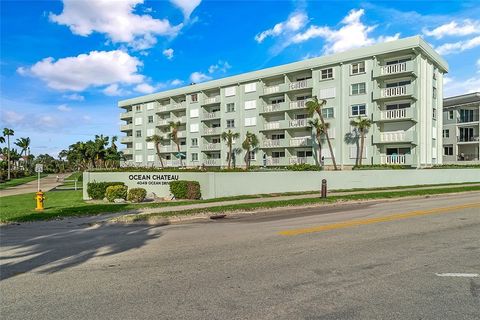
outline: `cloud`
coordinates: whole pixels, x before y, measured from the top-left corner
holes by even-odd
[[[173,86],[178,86],[183,84],[184,82],[183,80],[177,79],[173,79],[175,80],[171,80],[170,84]]]
[[[102,91],[105,95],[112,96],[121,96],[127,94],[127,93],[125,90],[121,89],[117,83],[113,83],[115,84],[112,84],[103,89]]]
[[[17,72],[22,75],[28,75],[39,78],[47,83],[48,87],[58,90],[67,90],[80,92],[90,87],[104,86],[116,83],[134,84],[143,82],[144,76],[138,73],[139,69],[142,65],[141,61],[125,52],[118,50],[113,51],[92,51],[87,54],[81,54],[75,57],[70,57],[59,59],[56,62],[53,57],[46,58],[27,68],[22,67],[17,69]]]
[[[363,8],[358,10],[352,10],[342,19],[341,23],[343,26],[337,30],[326,26],[321,26],[311,25],[306,31],[298,33],[290,39],[291,43],[297,44],[319,37],[324,39],[326,43],[323,48],[324,53],[329,54],[341,52],[351,49],[374,44],[376,43],[396,40],[400,37],[400,33],[390,36],[381,36],[377,38],[370,37],[369,35],[377,26],[375,25],[369,26],[360,21],[365,12]]]
[[[210,80],[212,79],[212,77],[205,74],[201,72],[193,72],[190,76],[190,78],[191,82],[196,83],[198,83]]]
[[[452,43],[446,43],[436,47],[436,51],[440,54],[447,55],[447,54],[458,53],[480,46],[480,36],[478,36],[473,38]]]
[[[480,71],[480,58],[479,58],[476,63],[476,65],[479,73]]]
[[[451,21],[431,30],[429,30],[426,28],[422,30],[425,35],[433,37],[437,39],[440,39],[446,36],[464,36],[474,34],[480,34],[480,21],[476,20],[466,19],[461,22]]]
[[[257,34],[254,39],[259,43],[262,43],[266,38],[271,37],[276,37],[285,33],[294,32],[299,30],[307,24],[308,20],[308,16],[303,12],[299,11],[297,12],[293,12],[285,21],[278,23],[273,27]]]
[[[480,59],[478,59],[476,63],[477,70],[477,74],[472,77],[465,79],[457,79],[453,77],[444,77],[443,86],[444,84],[444,96],[447,97],[476,92],[480,92]]]
[[[147,94],[154,92],[156,89],[156,88],[146,83],[143,83],[136,86],[135,86],[134,90],[140,93]]]
[[[74,94],[66,94],[62,96],[62,98],[74,101],[83,101],[85,100],[84,96],[80,95],[76,93],[72,93]]]
[[[171,60],[174,56],[174,50],[172,48],[168,48],[168,49],[163,50],[162,54],[168,59]]]
[[[62,112],[69,112],[73,110],[65,104],[63,104],[59,106],[58,105],[57,110],[58,110]]]
[[[231,67],[231,65],[226,61],[219,60],[216,64],[212,65],[208,68],[208,72],[211,74],[216,72],[218,71],[224,73],[226,73]]]
[[[25,119],[25,115],[19,113],[15,111],[8,110],[4,110],[2,107],[2,118],[1,116],[2,123],[6,125],[6,126],[10,126],[15,127]]]
[[[173,27],[167,19],[156,19],[149,15],[140,15],[135,13],[136,8],[139,4],[143,4],[144,0],[124,0],[120,1],[112,0],[63,0],[63,11],[59,14],[49,13],[50,20],[58,24],[68,26],[72,33],[85,37],[90,35],[95,32],[104,34],[108,39],[114,43],[125,43],[138,50],[143,50],[152,47],[156,42],[156,36],[162,36],[175,37],[183,27],[183,23]]]
[[[184,15],[185,19],[189,19],[191,15],[191,14],[195,9],[195,8],[199,6],[201,2],[201,0],[170,0],[170,2],[174,4],[176,6],[181,9]]]

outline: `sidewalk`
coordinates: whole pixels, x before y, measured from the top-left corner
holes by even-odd
[[[30,182],[20,185],[1,190],[0,191],[0,197],[30,193],[34,193],[37,192],[37,184],[39,183],[35,180]],[[52,174],[40,179],[40,184],[42,191],[48,191],[64,183],[60,181],[57,183],[57,176],[60,178],[65,178],[70,174]]]
[[[257,203],[301,199],[305,199],[319,197],[320,193],[316,194],[309,194],[285,196],[258,198],[247,199],[205,203],[192,204],[188,205],[172,206],[153,208],[143,208],[135,211],[140,214],[156,213],[178,211],[216,207],[239,204]],[[327,196],[338,196],[364,194],[383,192],[410,191],[428,189],[438,189],[449,188],[448,184],[443,186],[439,186],[406,188],[383,190],[370,190],[346,192],[329,192]],[[465,184],[465,186],[480,186],[480,183],[473,183],[471,184]],[[455,188],[462,185],[456,185]]]

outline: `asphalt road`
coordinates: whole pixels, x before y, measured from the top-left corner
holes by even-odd
[[[480,192],[418,199],[307,209],[292,209],[232,219],[158,227],[137,225],[88,227],[85,219],[72,219],[59,222],[21,224],[1,227],[1,270],[0,293],[1,319],[369,319],[480,319]]]

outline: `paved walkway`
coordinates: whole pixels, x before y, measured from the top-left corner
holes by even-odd
[[[308,194],[285,196],[246,199],[238,200],[233,200],[217,202],[203,203],[175,206],[170,206],[155,208],[146,208],[135,210],[135,213],[151,213],[166,212],[208,208],[215,207],[239,204],[257,203],[261,203],[273,201],[292,200],[298,199],[313,198],[321,195],[319,194]],[[356,194],[365,194],[381,192],[409,191],[427,189],[438,189],[451,187],[453,188],[463,186],[461,185],[456,185],[452,186],[446,185],[441,186],[432,186],[409,188],[404,188],[385,190],[370,190],[346,192],[329,192],[327,196],[340,196]],[[470,184],[466,183],[465,186],[480,186],[480,183],[474,183]],[[121,213],[125,215],[125,212]]]
[[[39,183],[35,180],[30,182],[20,185],[0,190],[0,197],[23,194],[32,193],[37,192],[37,184]],[[66,178],[69,174],[52,174],[45,177],[41,179],[41,191],[48,191],[64,183],[62,182],[57,182],[57,176],[60,178]]]

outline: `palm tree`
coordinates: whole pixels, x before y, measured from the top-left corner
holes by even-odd
[[[315,134],[318,146],[318,162],[321,166],[322,164],[322,150],[321,152],[322,146],[322,137],[327,134],[328,129],[330,128],[330,124],[328,123],[321,123],[318,118],[313,118],[315,119],[309,120],[309,125],[315,130]]]
[[[228,169],[232,168],[231,167],[232,155],[232,149],[233,141],[241,136],[240,135],[239,133],[235,133],[230,130],[226,131],[228,132],[223,132],[221,136],[222,138],[222,140],[226,141],[229,150],[228,157]]]
[[[359,158],[357,159],[358,165],[362,165],[363,152],[364,146],[365,135],[368,131],[372,124],[371,120],[367,118],[363,118],[359,116],[358,118],[351,120],[350,125],[353,127],[357,129],[360,135],[360,149],[358,153],[357,151],[357,154]]]
[[[118,136],[112,136],[111,141],[111,146],[112,150],[116,150],[115,151],[117,150],[117,144],[116,146],[115,142],[118,141]]]
[[[2,136],[0,136],[0,143],[5,143],[5,138]]]
[[[4,128],[3,132],[3,136],[7,137],[7,146],[8,150],[7,159],[7,164],[8,168],[7,175],[7,180],[10,180],[11,175],[10,158],[10,152],[11,154],[10,145],[10,136],[13,136],[14,134],[14,129]]]
[[[317,113],[320,119],[322,125],[325,126],[325,123],[322,111],[323,106],[326,104],[326,100],[322,99],[320,102],[316,96],[314,96],[311,100],[306,103],[306,107],[310,117],[311,117],[316,113]],[[335,170],[338,170],[336,163],[335,157],[331,143],[328,133],[329,132],[325,132],[325,136],[328,144],[331,157],[334,167]]]
[[[180,146],[178,136],[178,131],[181,124],[179,121],[175,122],[171,121],[170,123],[169,121],[170,133],[169,135],[172,140],[177,146],[177,150],[179,155],[180,161],[180,166],[183,167],[182,157],[180,153]]]
[[[250,151],[254,150],[258,145],[259,143],[257,136],[253,133],[251,133],[247,131],[245,139],[242,144],[242,148],[247,151],[244,158],[246,165],[247,170],[250,166]]]
[[[15,145],[22,149],[21,150],[20,155],[23,155],[24,152],[26,156],[27,155],[27,151],[30,145],[30,138],[28,137],[26,138],[20,138],[16,140]]]
[[[161,167],[164,168],[164,166],[162,158],[160,152],[159,146],[162,142],[164,140],[163,137],[162,137],[158,135],[153,135],[151,136],[146,138],[146,142],[152,142],[155,144],[156,152],[161,164]]]

